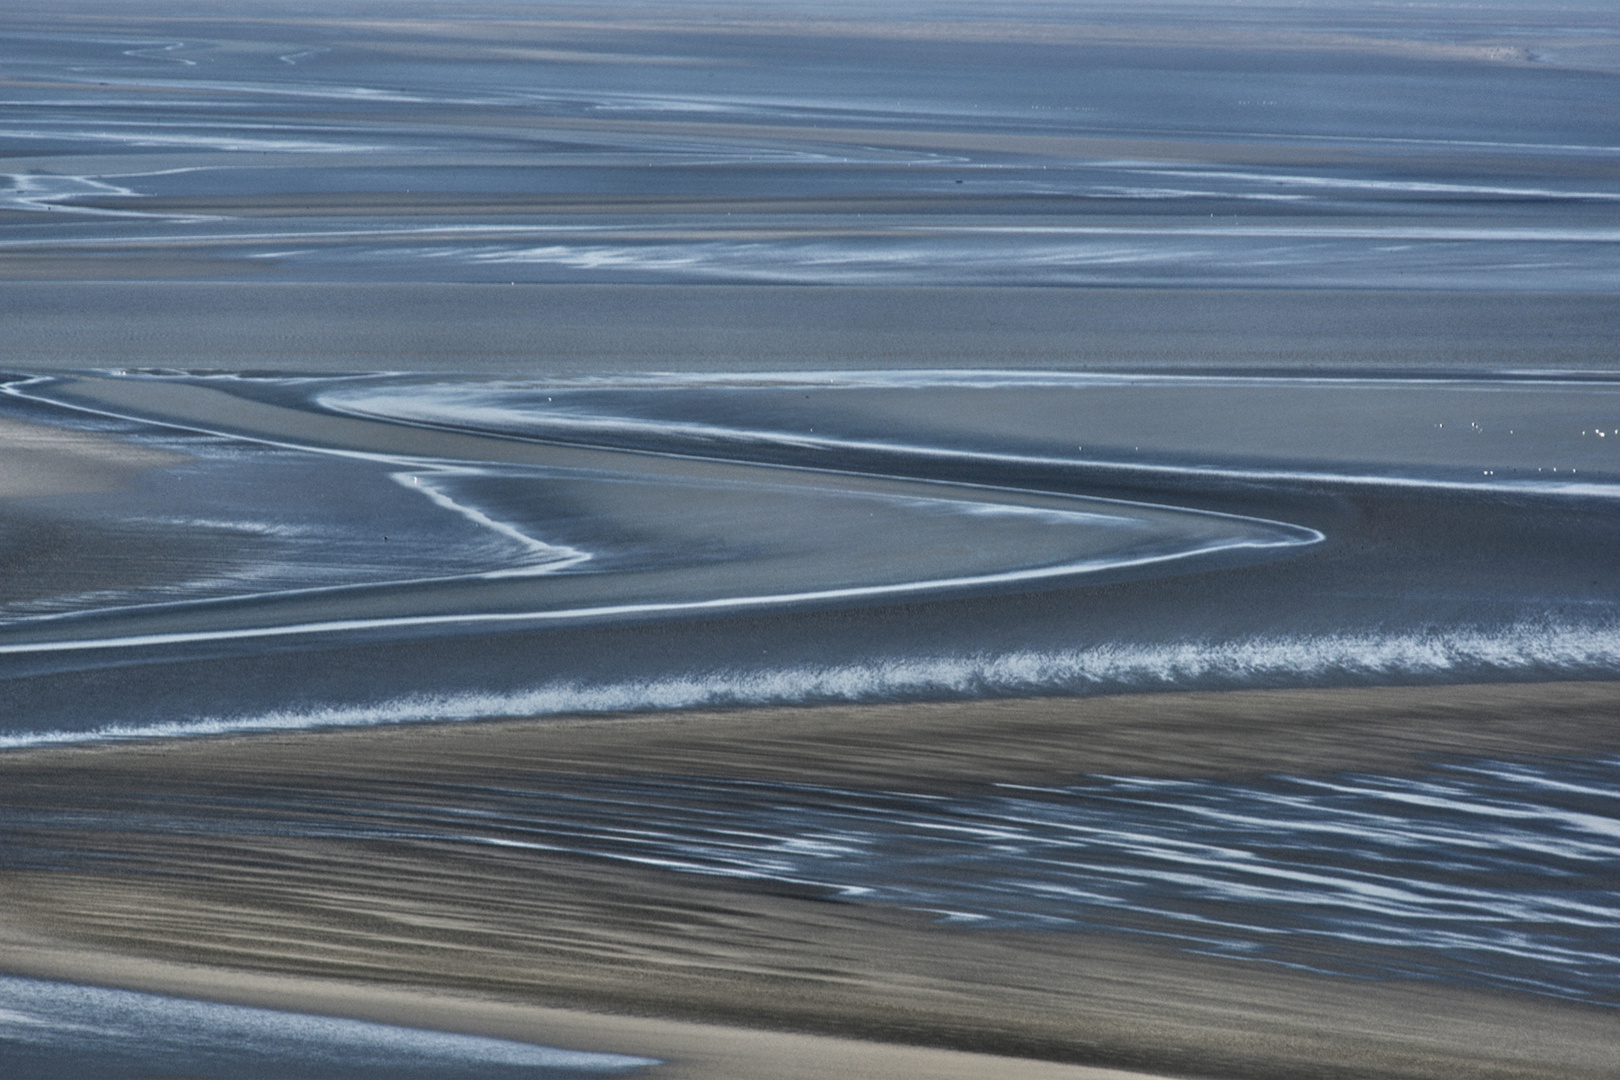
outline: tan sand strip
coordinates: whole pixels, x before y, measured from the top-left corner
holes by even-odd
[[[969,1080],[1155,1080],[1146,1074],[913,1046],[535,1006],[472,996],[401,989],[369,983],[287,977],[44,947],[31,947],[8,941],[3,957],[11,972],[97,985],[524,1041],[569,1049],[652,1057],[666,1064],[630,1074],[654,1080]]]
[[[695,1022],[1179,1075],[1275,1080],[1384,1077],[1406,1080],[1590,1080],[1611,1075],[1620,1027],[1613,1009],[1419,982],[1336,979],[1265,965],[1190,955],[1122,936],[967,930],[904,911],[751,892],[714,880],[508,851],[255,838],[137,837],[122,852],[167,872],[110,873],[11,872],[0,876],[0,970],[416,1023],[428,1020],[326,1005],[332,997],[264,999],[236,989],[238,975],[272,975],[491,1000],[510,1004]],[[632,1041],[585,1039],[554,1030],[526,1037],[596,1050],[645,1053],[709,1074],[685,1056],[690,1045]],[[169,964],[209,969],[195,983],[176,981]]]
[[[153,776],[207,778],[256,777],[268,770],[292,776],[486,777],[542,772],[596,775],[647,773],[787,781],[911,791],[953,790],[995,782],[1035,784],[1071,783],[1088,774],[1244,779],[1271,773],[1314,774],[1337,771],[1409,773],[1434,757],[1514,758],[1620,753],[1620,684],[1615,681],[1528,684],[1214,692],[942,703],[746,709],[360,728],[0,752],[0,775],[52,775],[65,784],[100,784]]]

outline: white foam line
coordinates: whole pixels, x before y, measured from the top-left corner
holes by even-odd
[[[1463,671],[1473,678],[1481,668],[1504,675],[1576,674],[1620,665],[1620,625],[1591,627],[1525,622],[1494,630],[1472,628],[1429,634],[1345,634],[1096,646],[1080,649],[921,657],[834,667],[795,667],[758,671],[727,670],[594,685],[562,681],[513,692],[478,691],[409,695],[374,703],[273,711],[256,715],[208,716],[149,724],[111,725],[89,731],[24,732],[0,735],[0,749],[133,738],[174,737],[434,721],[731,706],[751,706],[951,697],[997,696],[1177,688],[1191,683],[1253,686],[1268,679],[1296,684],[1326,678],[1443,678]]]
[[[894,231],[933,235],[1108,236],[1152,237],[1161,236],[1209,238],[1429,240],[1448,241],[1577,242],[1620,243],[1620,228],[1597,228],[1394,226],[1268,226],[1232,225],[1156,227],[1146,226],[981,225],[940,228],[932,226],[897,226]]]
[[[124,50],[121,54],[134,58],[166,60],[190,67],[197,66],[196,61],[185,58],[166,54],[186,48],[187,42],[178,42],[164,43]]]
[[[1325,539],[1319,531],[1302,529],[1311,539],[1233,540],[1210,543],[1170,553],[1119,559],[1096,559],[1023,570],[891,584],[687,601],[632,603],[522,612],[491,612],[353,619],[274,626],[248,627],[226,630],[161,633],[94,639],[63,640],[0,645],[0,655],[69,652],[437,626],[538,625],[620,617],[734,610],[976,588],[1147,567],[1223,551],[1295,546]]]
[[[1555,228],[1251,226],[1219,225],[1207,226],[938,226],[885,225],[878,229],[846,228],[787,234],[780,239],[793,240],[860,237],[869,234],[936,239],[981,236],[1079,238],[1150,238],[1346,240],[1522,243],[1527,242],[1598,244],[1620,243],[1620,228]],[[155,243],[293,241],[467,237],[617,236],[634,242],[681,241],[695,247],[725,243],[732,233],[756,234],[753,226],[704,226],[701,234],[667,238],[663,232],[636,225],[462,225],[396,228],[313,230],[242,233],[221,232],[167,235],[160,238],[101,238],[4,241],[0,247],[11,249],[41,247],[98,247]],[[890,259],[911,258],[903,253],[885,256]],[[750,250],[762,245],[748,242]],[[863,255],[868,262],[877,255]],[[335,147],[340,150],[369,148]],[[237,149],[259,149],[243,145]]]
[[[192,79],[178,80],[101,77],[96,80],[101,86],[114,86],[140,90],[165,89],[187,92],[209,90],[230,93],[313,99],[412,104],[447,104],[474,105],[500,103],[493,98],[432,97],[366,87],[311,83],[293,85]]]
[[[303,153],[377,152],[388,148],[371,144],[348,144],[302,140],[277,140],[227,135],[205,136],[132,131],[128,132],[87,130],[77,131],[54,128],[0,128],[0,136],[19,139],[114,142],[129,146],[171,147],[201,147],[227,151]]]
[[[1191,476],[1228,481],[1306,483],[1494,493],[1518,493],[1557,497],[1620,498],[1620,483],[1506,479],[1481,481],[1301,470],[1220,467],[1203,465],[1166,465],[1093,458],[952,449],[879,440],[843,439],[704,424],[634,419],[601,414],[534,414],[491,408],[473,410],[474,414],[496,418],[508,416],[521,422],[519,429],[493,429],[496,434],[523,439],[568,441],[568,434],[605,433],[645,433],[829,451],[859,451],[900,454],[944,460],[986,462],[1024,466],[1101,469],[1153,476]],[[442,410],[443,420],[379,410],[374,411],[329,395],[318,395],[318,402],[332,411],[365,418],[488,434],[492,431],[468,418],[457,421],[455,411]],[[667,452],[663,456],[732,460],[721,456]]]
[[[1620,154],[1620,145],[1576,144],[1550,144],[1529,142],[1358,135],[1311,134],[1291,132],[1239,130],[1183,129],[1166,130],[1141,128],[1133,130],[1098,130],[1097,134],[1122,135],[1152,135],[1160,137],[1227,138],[1309,144],[1314,142],[1343,143],[1367,145],[1435,146],[1544,151],[1566,151],[1605,154]],[[1099,164],[1126,164],[1130,162],[1104,163]]]
[[[330,51],[328,47],[313,47],[281,55],[276,58],[281,62],[296,67],[301,61],[311,59]]]
[[[1397,375],[1377,376],[1298,374],[1231,374],[981,369],[952,369],[772,371],[764,372],[647,372],[604,375],[566,375],[533,380],[499,380],[459,385],[479,389],[624,389],[678,387],[846,389],[972,388],[983,389],[1115,386],[1119,385],[1306,386],[1322,385],[1385,389],[1424,386],[1488,390],[1578,386],[1620,391],[1620,380],[1611,372],[1508,370],[1456,375]],[[174,375],[187,379],[241,379],[235,372],[201,377],[179,372]],[[368,384],[407,373],[380,373],[349,381]]]
[[[1600,191],[1574,191],[1540,188],[1520,188],[1484,185],[1405,180],[1374,180],[1361,178],[1283,174],[1227,170],[1137,168],[1129,171],[1145,175],[1252,181],[1283,186],[1439,194],[1472,194],[1554,199],[1620,201],[1620,194]]]
[[[353,125],[333,123],[261,122],[207,119],[161,120],[157,119],[119,120],[100,117],[81,119],[53,117],[49,120],[51,124],[69,128],[154,130],[167,129],[218,131],[223,129],[231,131],[316,132],[331,134],[360,134],[372,129]],[[0,101],[19,108],[43,103],[31,101]],[[54,103],[63,107],[73,104],[69,102]]]
[[[1149,200],[1167,200],[1193,198],[1215,198],[1227,200],[1274,202],[1307,202],[1312,196],[1301,194],[1246,192],[1159,187],[1155,188],[1114,185],[1104,185],[1080,189],[1079,193],[1090,198],[1115,198]],[[1070,194],[1074,189],[1056,184],[1033,185],[1030,190],[1043,194]]]
[[[478,475],[479,469],[456,470],[440,469],[423,483],[419,473],[397,472],[389,477],[406,489],[421,493],[436,505],[463,517],[475,525],[513,540],[532,554],[546,560],[540,564],[484,573],[479,577],[522,576],[554,572],[590,560],[593,555],[568,546],[548,544],[507,523],[492,518],[479,509],[456,501],[431,481],[433,475],[469,474]]]
[[[427,236],[509,234],[516,236],[562,234],[590,234],[616,232],[629,227],[580,225],[540,226],[459,225],[455,226],[426,226],[405,228],[343,229],[324,231],[299,230],[291,231],[236,233],[227,232],[170,234],[154,238],[103,237],[78,240],[67,238],[46,241],[28,240],[0,242],[0,248],[13,249],[43,246],[91,248],[134,244],[141,245],[199,242],[222,242],[243,243],[259,241],[338,240]]]
[[[109,183],[94,175],[15,174],[0,174],[10,180],[12,187],[0,189],[0,207],[38,212],[55,211],[106,217],[150,219],[195,224],[226,219],[211,215],[150,213],[142,211],[89,207],[73,204],[70,200],[83,197],[141,197],[132,189]],[[121,176],[162,175],[166,173],[191,171],[187,169],[172,169],[154,173],[105,174]]]

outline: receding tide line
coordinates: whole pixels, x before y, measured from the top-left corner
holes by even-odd
[[[1149,566],[1224,551],[1294,546],[1319,542],[1325,535],[1311,528],[1277,525],[1292,533],[1274,540],[1240,539],[1213,542],[1179,551],[1127,558],[1101,559],[964,577],[764,595],[661,602],[644,602],[521,612],[474,612],[353,619],[294,624],[130,635],[114,637],[25,642],[0,645],[0,655],[99,650],[420,627],[531,624],[537,625],[602,618],[743,609],[1001,585]]]
[[[1620,499],[1620,484],[1604,480],[1561,479],[1495,476],[1495,470],[1480,470],[1483,479],[1335,470],[1183,463],[1167,464],[1065,454],[1020,453],[805,433],[564,409],[489,404],[490,387],[433,384],[431,397],[419,386],[377,388],[371,385],[320,392],[313,400],[322,408],[342,415],[488,436],[569,443],[628,434],[700,440],[711,445],[770,446],[804,450],[869,452],[1020,467],[1097,469],[1150,477],[1199,478],[1219,481],[1343,485],[1573,498]],[[725,373],[666,373],[550,379],[518,386],[534,391],[641,390],[749,386],[851,389],[961,388],[966,389],[1059,389],[1125,385],[1254,386],[1481,388],[1599,387],[1608,391],[1620,384],[1551,378],[1457,377],[1384,378],[1301,376],[1254,376],[1000,371],[928,371],[729,374]],[[731,454],[640,448],[630,452],[682,458],[735,461]],[[769,467],[771,463],[746,460],[746,464]]]
[[[1080,649],[913,657],[837,666],[800,666],[748,671],[729,669],[593,684],[558,681],[523,690],[419,693],[379,701],[237,715],[201,716],[157,723],[112,725],[86,730],[0,733],[0,750],[73,743],[433,722],[721,707],[798,705],[1054,695],[1185,689],[1232,689],[1279,685],[1500,677],[1570,677],[1612,671],[1620,662],[1620,623],[1592,627],[1528,620],[1496,628],[1474,627],[1424,633],[1256,637],[1223,642],[1193,640],[1155,644],[1109,644]]]

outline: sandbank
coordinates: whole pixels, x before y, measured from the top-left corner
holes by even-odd
[[[1616,1041],[1612,1009],[1428,981],[1351,979],[1178,951],[1145,936],[966,929],[921,913],[795,894],[792,889],[537,852],[420,842],[67,831],[59,835],[141,870],[17,868],[0,875],[0,970],[656,1056],[674,1076],[1087,1076],[1059,1065],[1207,1077],[1581,1078],[1609,1075]],[[0,755],[1,791],[61,791],[64,810],[81,790],[181,793],[200,783],[256,787],[356,781],[487,783],[503,775],[736,776],[895,790],[958,790],[991,782],[1073,782],[1091,772],[1239,777],[1267,771],[1414,770],[1432,756],[1517,757],[1614,752],[1620,683],[1281,691],[791,709],[492,722],[29,750]]]

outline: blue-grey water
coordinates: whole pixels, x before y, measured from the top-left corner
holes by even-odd
[[[33,1080],[138,1080],[158,1076],[206,1076],[223,1080],[260,1080],[271,1077],[305,1080],[389,1080],[403,1076],[432,1080],[569,1080],[631,1073],[656,1061],[622,1055],[568,1051],[499,1039],[444,1033],[352,1020],[207,1002],[51,981],[0,976],[0,1074]]]
[[[1615,16],[1608,3],[1012,5],[659,3],[585,12],[559,5],[212,4],[24,3],[0,16],[0,747],[694,706],[926,700],[1160,690],[1615,678],[1620,672],[1620,381],[1613,377],[1620,196]],[[11,868],[113,870],[84,831],[245,832],[528,847],[916,908],[964,929],[1121,931],[1202,952],[1353,977],[1420,976],[1614,1006],[1620,997],[1614,758],[1546,762],[1445,760],[1416,776],[1282,776],[1247,782],[1076,776],[1073,786],[938,796],[706,780],[538,778],[513,788],[200,789],[191,795],[7,792],[0,861]],[[36,1076],[239,1075],[579,1075],[632,1062],[53,984],[0,980],[0,1069]]]
[[[388,23],[365,4],[341,5],[315,20],[294,4],[271,4],[256,22],[195,5],[156,19],[91,10],[70,26],[24,8],[1,25],[10,79],[3,96],[0,254],[50,273],[60,259],[118,278],[531,282],[755,282],[840,284],[1247,285],[1612,292],[1617,283],[1613,12],[1590,3],[1398,9],[1360,4],[1131,6],[1102,4],[884,5],[879,9],[827,3],[790,11],[766,5],[658,5],[586,20],[567,6],[459,5]]]
[[[1620,383],[1600,375],[1152,375],[1015,371],[602,376],[515,380],[405,376],[318,377],[129,371],[9,378],[0,417],[70,445],[57,463],[150,455],[92,490],[12,498],[0,523],[13,556],[0,616],[0,667],[10,692],[0,736],[10,746],[103,737],[722,704],[772,704],[1155,689],[1612,677],[1620,668],[1613,530],[1619,513]]]

